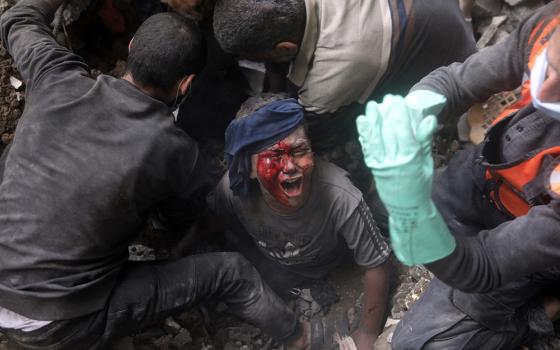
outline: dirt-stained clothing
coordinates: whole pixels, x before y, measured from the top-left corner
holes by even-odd
[[[359,190],[351,184],[346,172],[331,163],[316,161],[311,180],[311,192],[305,204],[292,214],[280,214],[269,207],[255,184],[253,192],[245,200],[233,195],[230,189],[227,173],[209,198],[209,205],[218,213],[234,218],[240,222],[245,232],[235,232],[239,235],[247,233],[254,240],[262,255],[278,264],[284,269],[310,279],[320,279],[342,262],[346,246],[352,251],[356,263],[367,268],[372,268],[382,265],[390,255],[390,249],[381,235]]]
[[[80,316],[103,307],[122,265],[127,259],[127,246],[135,236],[149,213],[158,205],[177,205],[176,211],[194,189],[191,176],[198,154],[196,143],[186,134],[174,126],[169,107],[162,102],[149,97],[125,80],[102,75],[96,80],[89,77],[89,69],[81,58],[56,43],[46,23],[50,23],[53,12],[47,1],[21,1],[1,17],[2,40],[26,83],[26,107],[9,152],[6,156],[0,191],[0,298],[3,307],[37,319],[54,320]],[[181,216],[169,210],[172,215],[176,225],[181,226]]]
[[[357,102],[362,104],[374,96],[380,96],[381,92],[406,93],[411,86],[435,68],[458,61],[462,61],[475,50],[475,43],[471,30],[465,21],[456,1],[438,0],[393,0],[371,1],[349,0],[342,2],[335,0],[305,0],[306,10],[306,25],[299,51],[293,62],[289,77],[292,82],[300,88],[298,93],[299,101],[309,113],[323,114],[335,112],[341,107]]]
[[[210,297],[220,297],[242,316],[277,338],[283,338],[294,332],[297,318],[262,282],[254,269],[242,258],[234,254],[184,258],[175,262],[134,264],[127,262],[129,245],[151,213],[157,209],[160,218],[172,229],[184,228],[189,195],[197,188],[196,165],[198,154],[196,143],[174,124],[170,109],[166,104],[147,95],[127,81],[104,75],[91,79],[88,68],[81,58],[55,42],[48,24],[53,20],[54,10],[47,0],[22,0],[1,16],[1,39],[14,60],[26,84],[26,107],[9,152],[2,157],[0,184],[0,307],[34,320],[54,321],[30,333],[3,329],[10,338],[46,349],[71,349],[82,348],[125,330],[136,330]],[[274,317],[261,312],[272,308]]]
[[[545,314],[538,297],[542,293],[558,287],[560,280],[560,249],[558,238],[560,234],[560,209],[556,201],[535,202],[527,215],[515,218],[498,209],[487,194],[489,183],[485,178],[486,164],[506,164],[521,161],[533,152],[560,145],[560,123],[529,105],[493,127],[481,145],[456,153],[445,170],[438,174],[434,188],[434,200],[458,242],[456,250],[449,256],[428,266],[443,283],[436,279],[422,298],[411,308],[395,332],[393,343],[394,349],[514,349],[530,343],[538,336],[552,332],[552,324]],[[414,89],[427,89],[444,94],[449,100],[444,116],[460,115],[470,105],[484,100],[494,93],[515,88],[528,76],[529,37],[534,28],[552,12],[549,6],[539,11],[524,22],[508,39],[473,56],[462,64],[456,64],[437,70],[421,81]],[[544,188],[551,159],[544,162],[535,180]]]
[[[361,190],[382,232],[387,233],[388,215],[376,192],[371,172],[364,162],[354,119],[364,113],[364,102],[368,100],[380,101],[386,93],[405,95],[411,87],[436,68],[456,62],[461,62],[476,51],[472,27],[465,21],[457,1],[439,0],[390,0],[361,2],[390,9],[383,14],[384,21],[376,21],[362,12],[367,5],[348,2],[342,7],[337,0],[308,0],[305,4],[313,10],[308,16],[317,16],[320,28],[326,28],[315,41],[304,42],[292,69],[291,76],[300,88],[299,97],[307,112],[308,135],[316,155],[341,167],[350,173],[352,182]],[[370,46],[359,45],[359,41],[374,40],[378,42],[382,37],[384,50],[391,53],[379,59],[377,64],[363,51]],[[318,10],[317,3],[325,3],[329,10],[324,13]],[[331,22],[344,24],[342,32],[331,26]],[[306,37],[311,37],[312,28],[306,28]],[[389,20],[390,34],[381,34],[387,31],[387,20]],[[378,29],[374,32],[364,30],[373,27]]]

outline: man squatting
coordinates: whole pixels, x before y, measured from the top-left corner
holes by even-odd
[[[304,349],[308,342],[295,313],[262,282],[256,270],[239,253],[215,253],[191,256],[172,261],[128,262],[128,247],[150,215],[154,215],[170,229],[180,231],[185,229],[185,208],[201,177],[197,172],[199,160],[196,143],[174,124],[171,112],[188,90],[196,74],[204,64],[204,45],[195,22],[174,14],[158,14],[144,21],[131,43],[126,74],[121,80],[103,74],[92,80],[88,67],[81,58],[55,42],[49,27],[61,0],[21,0],[0,18],[0,33],[3,44],[12,57],[26,84],[26,105],[12,144],[2,155],[0,165],[0,331],[19,347],[35,349],[106,349],[114,338],[139,331],[210,298],[223,300],[234,313],[254,324],[279,341]]]

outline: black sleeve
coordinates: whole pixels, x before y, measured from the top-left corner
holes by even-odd
[[[202,210],[205,206],[204,179],[204,161],[199,158],[198,146],[196,142],[181,131],[177,131],[178,136],[171,140],[164,140],[168,145],[160,145],[163,147],[170,146],[167,160],[163,166],[165,170],[161,177],[167,182],[170,195],[165,198],[157,205],[156,216],[157,220],[167,228],[176,231],[184,229],[190,226],[202,214]]]
[[[341,228],[339,232],[344,238],[348,246],[353,252],[355,261],[358,265],[370,268],[376,267],[384,263],[388,258],[391,252],[389,247],[379,230],[366,203],[362,199],[357,207]]]
[[[451,255],[425,266],[441,280],[447,284],[464,291],[481,293],[490,291],[509,282],[560,264],[560,216],[557,207],[559,203],[553,202],[550,206],[543,205],[532,208],[527,215],[509,221],[491,230],[481,231],[476,237],[456,237],[457,247]]]
[[[4,13],[0,19],[0,35],[2,43],[13,58],[16,66],[26,85],[26,93],[30,92],[47,73],[59,68],[83,71],[84,74],[89,74],[89,69],[81,58],[56,42],[48,25],[53,19],[55,10],[47,0],[20,0],[17,4]]]
[[[521,85],[529,54],[528,44],[531,33],[536,25],[546,16],[546,12],[551,10],[550,5],[543,8],[522,22],[507,38],[495,45],[485,48],[471,56],[462,63],[454,63],[449,66],[438,68],[424,78],[410,90],[428,90],[437,92],[447,97],[447,103],[445,108],[440,114],[441,122],[460,115],[473,105],[485,101],[494,94],[503,91],[510,91]]]

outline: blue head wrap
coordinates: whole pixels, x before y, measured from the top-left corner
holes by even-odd
[[[225,157],[229,172],[230,187],[234,194],[242,197],[247,196],[250,190],[251,156],[285,138],[301,124],[304,116],[304,108],[294,99],[285,99],[268,104],[246,117],[233,120],[225,131]]]

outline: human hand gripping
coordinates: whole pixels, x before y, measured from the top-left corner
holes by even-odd
[[[429,263],[448,255],[455,249],[455,241],[431,200],[433,176],[433,159],[431,153],[432,136],[437,126],[436,116],[430,115],[424,118],[424,110],[411,107],[407,101],[399,96],[387,95],[381,105],[374,102],[368,103],[365,116],[358,117],[357,124],[366,164],[372,170],[380,197],[385,204],[390,215],[389,223],[392,246],[398,259],[408,265]]]

